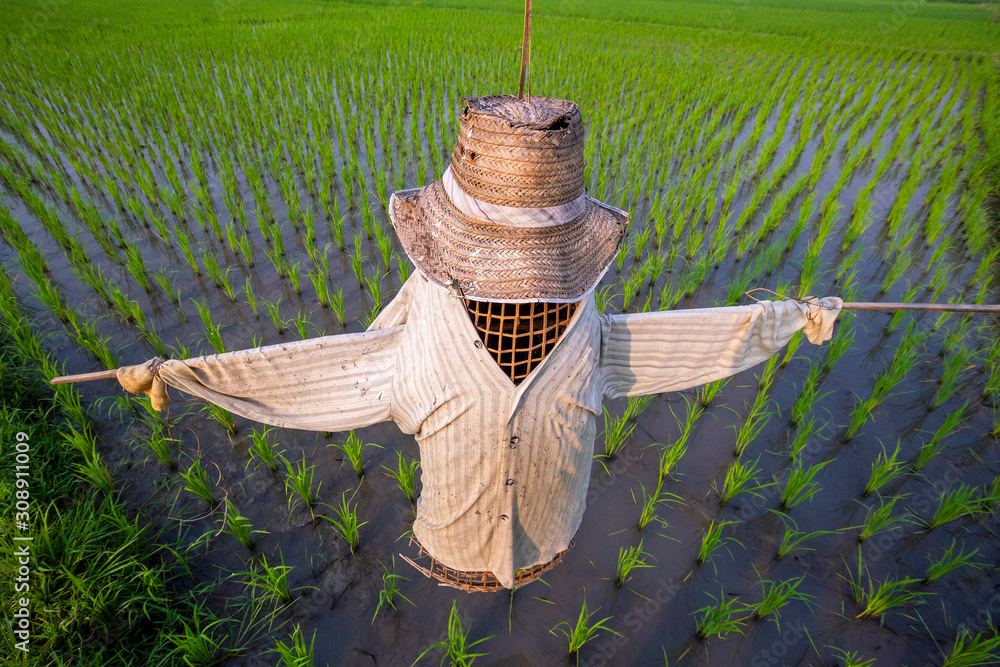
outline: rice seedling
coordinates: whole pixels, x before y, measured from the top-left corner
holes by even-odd
[[[111,496],[114,492],[114,482],[110,472],[104,464],[96,450],[96,441],[91,433],[85,429],[80,431],[71,426],[69,432],[64,435],[64,442],[78,450],[83,455],[83,462],[74,464],[74,471],[80,478],[88,481],[96,488]]]
[[[279,335],[283,334],[287,328],[287,321],[283,320],[280,313],[280,305],[281,298],[279,297],[277,301],[273,302],[264,301],[264,304],[267,312],[278,334]]]
[[[210,613],[206,614],[208,622],[205,622],[200,608],[195,608],[193,621],[190,625],[187,621],[182,619],[180,623],[183,629],[181,632],[169,634],[167,638],[183,656],[185,663],[189,665],[208,665],[215,664],[226,658],[228,652],[222,644],[222,640],[216,637],[215,627],[224,623],[226,619],[216,618]]]
[[[173,445],[177,440],[169,437],[164,433],[164,429],[161,422],[151,422],[152,429],[149,437],[145,441],[147,445],[157,459],[171,470],[176,470],[178,465],[173,452]]]
[[[958,410],[949,413],[943,423],[935,432],[930,440],[922,445],[912,465],[912,470],[917,473],[934,457],[944,448],[944,440],[960,430],[962,424],[969,420],[972,416],[966,416],[965,412],[970,402],[966,401]]]
[[[353,430],[348,433],[348,438],[344,443],[327,446],[334,446],[340,449],[343,454],[351,464],[360,481],[364,477],[362,454],[364,448],[374,446],[381,449],[381,446],[374,443],[364,443],[358,435]]]
[[[843,667],[871,667],[874,663],[876,659],[869,659],[865,660],[860,654],[854,652],[850,652],[839,648],[829,647],[833,649],[834,653],[838,654],[839,660],[843,663]]]
[[[815,596],[800,592],[798,589],[805,579],[804,575],[798,578],[779,582],[762,579],[757,573],[762,594],[761,601],[756,605],[748,607],[753,610],[753,617],[759,620],[767,616],[772,616],[776,626],[780,632],[780,611],[792,601],[800,601],[809,606],[811,602],[815,600]]]
[[[219,520],[224,521],[222,531],[237,539],[245,548],[252,550],[255,546],[254,534],[267,534],[267,531],[261,530],[253,530],[250,519],[240,514],[238,508],[227,497],[225,500],[226,510],[224,518]]]
[[[973,487],[962,484],[952,491],[948,492],[943,492],[940,496],[938,505],[930,518],[923,520],[924,531],[929,531],[944,524],[975,513],[980,509],[980,505],[974,498],[975,491]]]
[[[624,415],[620,417],[611,417],[607,411],[604,412],[604,455],[595,455],[595,458],[602,457],[607,460],[612,459],[623,450],[628,440],[637,425],[634,422],[630,423],[625,419]],[[607,469],[606,463],[602,461],[602,465]]]
[[[576,624],[571,626],[567,621],[561,622],[549,630],[551,634],[556,635],[557,631],[565,636],[568,642],[568,655],[576,659],[577,664],[579,664],[579,653],[583,646],[597,635],[601,631],[606,631],[617,636],[622,637],[620,633],[608,627],[606,623],[614,617],[610,616],[592,623],[591,618],[600,610],[588,611],[585,597]]]
[[[386,470],[388,475],[392,477],[397,481],[397,485],[404,494],[408,502],[412,504],[415,500],[415,476],[416,470],[420,465],[419,460],[408,460],[403,457],[402,453],[397,451],[397,469],[381,466]]]
[[[696,634],[697,638],[704,641],[713,636],[718,636],[722,640],[727,634],[737,633],[742,634],[746,618],[739,618],[745,611],[745,607],[737,607],[740,598],[734,596],[727,600],[725,592],[720,590],[720,596],[718,600],[709,594],[709,596],[716,604],[708,605],[692,612],[692,615],[702,615],[697,620]]]
[[[358,523],[356,507],[350,507],[347,500],[345,491],[342,495],[340,505],[332,505],[325,503],[319,503],[333,511],[334,516],[320,515],[320,517],[330,522],[347,543],[352,554],[356,553],[360,542],[359,529],[368,522]]]
[[[256,558],[250,560],[250,570],[234,574],[239,575],[245,575],[247,578],[238,582],[248,587],[262,590],[267,597],[284,605],[290,605],[294,600],[288,581],[288,574],[294,568],[284,564],[283,555],[279,549],[279,564],[273,565],[268,562],[267,555],[262,553]]]
[[[873,507],[869,509],[865,521],[860,525],[861,529],[857,537],[857,542],[862,543],[877,533],[891,528],[898,523],[912,523],[912,519],[907,514],[892,515],[895,505],[903,496],[895,495],[888,501],[882,500],[877,508]]]
[[[476,658],[488,655],[484,653],[470,653],[474,647],[494,637],[490,636],[475,641],[469,642],[469,635],[471,631],[464,628],[458,614],[456,601],[454,599],[449,617],[447,638],[443,640],[430,645],[418,656],[413,665],[417,664],[423,657],[432,651],[439,649],[445,650],[442,664],[446,658],[455,667],[470,667]]]
[[[203,411],[207,411],[212,418],[225,428],[230,438],[237,434],[237,426],[231,412],[214,404],[207,404],[203,407]]]
[[[206,471],[202,467],[199,459],[194,459],[188,469],[180,473],[185,482],[184,489],[190,492],[205,502],[210,508],[214,509],[218,504],[215,497],[213,488]]]
[[[754,403],[744,422],[739,426],[733,425],[736,435],[733,453],[735,457],[740,457],[750,443],[756,439],[767,425],[773,413],[766,409],[770,401],[767,398],[766,388],[758,392]],[[777,361],[777,357],[772,357],[773,361]]]
[[[709,561],[718,549],[725,546],[730,541],[734,538],[722,538],[722,531],[727,525],[738,524],[738,521],[723,521],[717,522],[713,519],[710,523],[703,536],[702,541],[696,561],[699,565]]]
[[[837,333],[827,344],[827,353],[822,368],[823,373],[829,373],[843,356],[851,347],[855,334],[852,320],[848,318],[839,324]]]
[[[905,474],[903,461],[897,461],[902,441],[897,440],[897,445],[892,455],[888,455],[883,444],[882,451],[872,465],[869,479],[862,493],[862,497],[866,498],[872,493],[878,491]]]
[[[811,364],[805,379],[791,410],[790,421],[792,425],[801,425],[815,405],[825,394],[821,394],[819,390],[821,382],[821,367],[817,364]]]
[[[643,549],[643,543],[641,539],[637,546],[625,547],[620,548],[618,556],[617,567],[617,572],[615,582],[616,586],[620,587],[629,581],[631,578],[633,570],[640,568],[649,568],[654,566],[645,560],[652,556]]]
[[[311,517],[315,520],[314,509],[318,499],[318,494],[322,481],[317,486],[314,493],[312,486],[316,465],[306,466],[304,455],[297,468],[280,454],[278,455],[285,467],[286,474],[284,482],[286,491],[289,495],[290,510],[294,510],[293,499],[300,499],[309,510]]]
[[[280,660],[277,664],[286,667],[311,667],[314,663],[315,630],[308,646],[306,645],[305,636],[297,622],[290,637],[290,645],[278,639],[274,647],[267,652],[278,654]]]
[[[798,530],[796,522],[786,514],[775,510],[767,510],[777,514],[784,524],[784,529],[781,541],[775,555],[775,560],[781,560],[787,555],[793,551],[800,549],[811,551],[812,548],[801,546],[807,541],[823,535],[832,534],[836,533],[836,530],[819,530],[807,533]]]
[[[731,377],[718,380],[705,384],[699,392],[699,400],[702,407],[707,408],[717,398],[724,388],[727,386],[732,379]]]
[[[975,354],[969,353],[964,344],[951,355],[945,358],[943,374],[939,381],[937,390],[928,407],[932,410],[938,407],[954,394],[957,389],[957,385],[962,375],[975,366],[971,362]]]
[[[989,631],[984,631],[972,636],[969,628],[961,627],[951,650],[944,658],[941,667],[972,667],[996,664],[1000,657],[1000,635],[994,630],[992,638],[988,635]]]
[[[409,581],[407,578],[395,573],[394,555],[392,561],[392,571],[383,563],[379,562],[384,571],[382,577],[382,586],[379,592],[379,600],[372,618],[372,624],[375,620],[383,605],[396,612],[396,598],[398,597],[414,606],[415,604],[399,591],[398,587],[397,580]]]
[[[819,485],[814,481],[816,475],[833,461],[829,460],[814,465],[804,469],[800,460],[789,472],[780,496],[780,507],[782,511],[786,511],[812,498],[820,489]]]
[[[669,502],[678,502],[683,504],[683,499],[678,495],[662,490],[664,477],[660,475],[656,488],[652,494],[647,494],[644,486],[640,483],[642,490],[642,509],[638,523],[638,529],[642,530],[651,522],[655,520],[665,526],[667,525],[665,521],[656,515],[656,511],[661,504]]]
[[[277,472],[277,464],[279,458],[283,460],[282,454],[283,450],[278,452],[268,439],[268,434],[272,429],[264,428],[262,431],[255,428],[250,431],[251,443],[248,449],[251,461],[258,460],[266,465],[273,472]]]
[[[849,585],[853,599],[862,607],[856,618],[881,618],[888,610],[905,605],[922,603],[922,598],[929,594],[925,591],[914,590],[909,587],[919,580],[907,577],[900,579],[890,576],[880,582],[873,580],[867,567],[863,566],[861,550],[859,545],[857,572],[852,571],[850,566],[846,566],[847,574],[845,578]]]
[[[732,461],[724,477],[722,489],[718,490],[713,479],[712,488],[718,492],[720,506],[724,506],[727,502],[740,493],[748,493],[760,497],[759,490],[772,484],[758,484],[758,477],[760,470],[758,466],[759,457],[751,463],[745,464],[738,460]]]
[[[926,585],[960,568],[968,566],[979,569],[983,564],[970,560],[979,552],[977,548],[965,554],[964,549],[955,554],[956,542],[953,538],[951,544],[937,561],[928,556],[930,562],[924,579],[922,583]]]

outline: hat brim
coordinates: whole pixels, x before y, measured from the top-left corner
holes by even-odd
[[[528,227],[497,223],[468,216],[456,209],[440,180],[425,187],[394,192],[390,200],[389,214],[402,246],[419,271],[433,284],[473,300],[501,302],[576,302],[596,287],[615,257],[619,244],[624,237],[630,217],[628,213],[588,197],[584,212],[563,224]]]

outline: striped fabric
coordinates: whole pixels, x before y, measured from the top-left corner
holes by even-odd
[[[597,420],[605,398],[680,390],[740,372],[770,357],[802,328],[813,343],[828,341],[841,303],[837,298],[808,306],[794,301],[766,302],[741,307],[600,316],[592,292],[583,301],[550,354],[516,387],[484,348],[461,300],[414,274],[367,331],[162,364],[158,373],[165,382],[239,414],[268,424],[314,430],[344,430],[390,419],[419,442],[423,486],[413,533],[428,552],[446,566],[463,571],[491,571],[505,587],[513,586],[515,570],[547,562],[568,546],[582,519],[592,460]]]

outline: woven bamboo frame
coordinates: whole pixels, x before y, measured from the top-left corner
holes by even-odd
[[[526,302],[518,303],[501,303],[466,299],[465,303],[469,314],[486,348],[515,385],[520,383],[550,352],[567,326],[577,307],[576,303]]]
[[[401,558],[427,577],[438,581],[442,585],[469,592],[494,592],[506,589],[492,573],[487,571],[461,571],[444,565],[428,553],[416,539],[411,536],[409,545],[417,547],[417,559],[426,559],[427,567],[422,566],[404,554],[400,554]],[[556,566],[562,558],[575,543],[571,542],[569,546],[548,562],[519,570],[515,574],[514,588],[519,588],[538,579]]]

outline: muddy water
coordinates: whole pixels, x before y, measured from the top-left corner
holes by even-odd
[[[174,392],[171,415],[183,465],[198,451],[217,486],[263,534],[251,553],[227,534],[213,537],[194,553],[193,562],[204,580],[222,579],[215,608],[243,589],[230,575],[259,553],[293,566],[289,579],[298,597],[286,616],[314,635],[318,665],[408,665],[430,644],[444,637],[452,599],[473,639],[493,637],[476,648],[488,653],[481,665],[565,665],[565,639],[549,631],[561,621],[574,622],[583,601],[622,636],[603,632],[581,652],[581,664],[683,664],[820,664],[813,647],[829,658],[832,646],[858,652],[882,665],[922,664],[938,655],[934,644],[948,645],[956,622],[982,629],[981,611],[1000,600],[1000,576],[963,568],[926,588],[935,595],[926,605],[888,612],[883,623],[854,619],[859,610],[850,597],[845,563],[857,564],[856,526],[876,500],[860,498],[872,461],[899,441],[908,460],[952,411],[968,400],[972,417],[919,476],[907,475],[887,491],[908,496],[900,505],[926,518],[936,505],[938,494],[960,484],[983,485],[998,473],[995,441],[985,436],[992,418],[980,399],[983,377],[968,371],[955,395],[934,412],[927,409],[942,370],[941,340],[956,318],[931,337],[923,360],[852,442],[842,442],[855,397],[869,395],[873,376],[887,364],[902,334],[883,335],[888,314],[858,314],[853,348],[822,381],[823,395],[813,412],[825,426],[802,454],[808,464],[834,459],[817,477],[821,492],[788,512],[802,532],[828,531],[779,561],[774,558],[783,531],[776,487],[738,496],[721,508],[715,491],[733,458],[734,426],[741,424],[756,391],[759,367],[735,377],[698,422],[685,455],[665,489],[684,499],[659,511],[666,524],[636,529],[642,488],[656,487],[658,443],[673,442],[684,406],[681,395],[656,396],[639,418],[629,448],[605,469],[593,466],[587,510],[571,551],[545,578],[511,594],[468,594],[435,585],[401,562],[413,511],[381,466],[394,465],[397,451],[415,459],[416,443],[390,423],[359,430],[361,438],[382,447],[366,449],[366,476],[362,484],[334,446],[346,436],[275,429],[271,436],[289,460],[314,464],[321,500],[332,503],[351,493],[362,522],[360,551],[353,555],[329,524],[290,504],[280,474],[253,465],[248,454],[250,423],[237,417],[238,433],[233,439],[195,403]],[[152,268],[167,268],[182,295],[180,312],[156,289],[150,298],[132,284],[127,293],[141,303],[165,343],[185,345],[191,353],[210,353],[193,299],[207,302],[228,350],[297,339],[294,327],[279,335],[261,307],[256,319],[241,294],[233,304],[206,276],[196,277],[178,253],[104,200],[105,214],[117,216]],[[218,530],[221,512],[206,518],[206,505],[183,489],[182,479],[154,460],[142,441],[146,428],[101,398],[117,391],[111,383],[80,387],[103,424],[102,453],[134,508],[190,541]],[[248,276],[260,297],[279,302],[284,318],[310,311],[311,335],[357,332],[371,301],[358,287],[346,252],[330,251],[331,280],[343,288],[349,324],[341,328],[330,311],[319,307],[303,270],[303,295],[296,294],[267,261],[251,207],[247,212],[257,260],[254,269],[191,221],[188,225],[203,246],[231,268],[235,288]],[[873,579],[923,576],[929,555],[937,558],[955,538],[967,549],[979,547],[978,561],[995,564],[1000,556],[993,518],[952,522],[925,534],[911,527],[872,538],[861,550]],[[747,620],[743,634],[707,643],[696,641],[693,611],[733,595],[748,603],[760,600],[758,577],[778,582],[801,577],[812,603],[794,602],[782,610],[780,622]],[[65,256],[20,203],[13,213],[43,250],[66,300],[94,319],[101,334],[111,337],[121,363],[139,363],[156,353],[70,272]],[[784,449],[795,433],[787,417],[812,360],[826,353],[804,342],[793,362],[779,371],[771,393],[776,412],[743,459],[759,459],[764,481],[788,468]],[[858,268],[859,285],[879,284],[887,245],[881,226],[904,174],[891,170],[875,192],[874,223],[861,240],[867,249]],[[26,277],[15,285],[68,373],[95,370],[95,364],[35,302]],[[728,282],[748,261],[727,259],[681,307],[709,306],[724,299]],[[653,559],[622,588],[614,584],[617,551],[641,542]],[[383,569],[394,558],[405,600],[373,621]],[[772,288],[784,279],[796,284],[811,226],[774,273],[753,283]],[[694,563],[702,535],[711,521],[738,521],[725,529],[726,543],[708,564]],[[872,165],[846,187],[838,232],[824,250],[825,270],[837,265],[840,231]],[[307,263],[303,234],[284,224],[284,243],[292,260]],[[846,157],[839,149],[817,188],[817,205],[833,186]],[[265,641],[230,664],[274,664]],[[817,144],[811,143],[785,183],[807,172]],[[885,297],[900,298],[908,278],[921,281],[921,261]],[[276,182],[268,181],[278,221],[288,221]],[[130,285],[126,272],[94,254],[112,279]],[[964,286],[975,268],[972,263],[957,267],[952,283]],[[820,278],[820,294],[838,295],[831,271]],[[224,215],[218,178],[213,174],[210,188],[219,214]],[[343,231],[349,240],[362,227],[356,210]],[[397,273],[382,279],[387,298],[400,287]],[[0,261],[12,268],[17,260],[8,247],[0,245]],[[788,209],[783,231],[796,220],[801,197]],[[423,180],[412,163],[405,172],[408,187]],[[917,217],[927,184],[914,197],[908,212]],[[330,240],[321,215],[317,218],[317,243]],[[779,165],[796,137],[788,136],[773,161]],[[648,201],[632,211],[637,222],[648,217]],[[623,400],[604,406],[615,416],[624,410]],[[748,185],[738,194],[736,210],[753,189]],[[922,327],[932,327],[935,318],[917,315]],[[366,239],[365,253],[375,259],[378,250]],[[863,296],[875,298],[876,288],[862,288]]]

